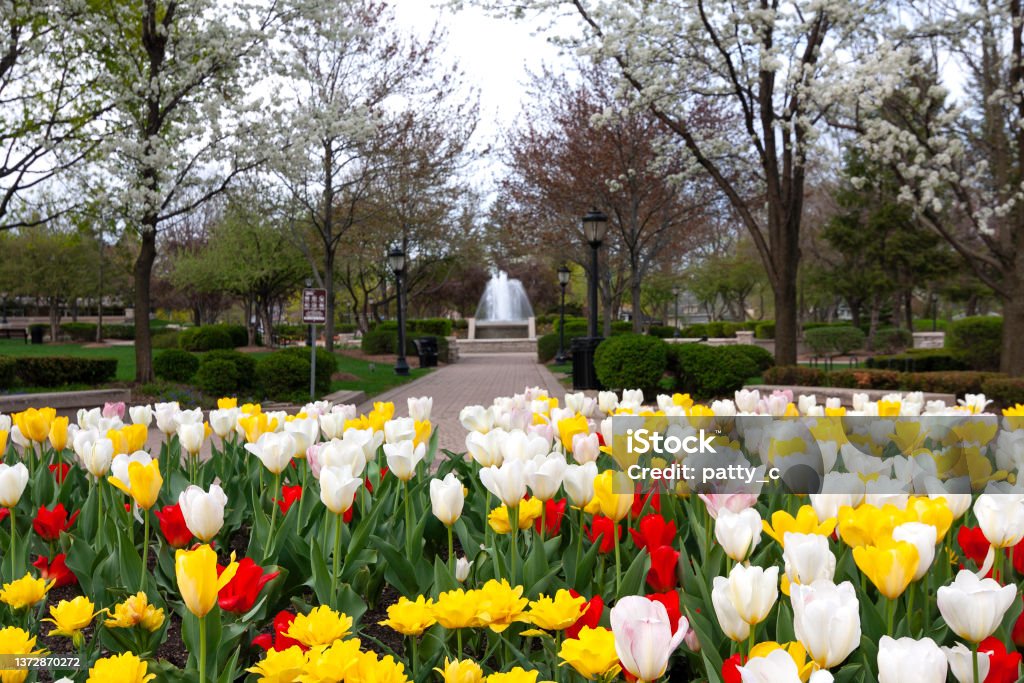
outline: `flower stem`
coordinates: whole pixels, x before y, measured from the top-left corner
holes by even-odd
[[[101,547],[100,542],[103,523],[103,492],[101,480],[97,478],[96,490],[97,496],[97,504],[98,508],[96,538],[97,548]]]
[[[579,522],[577,528],[576,547],[575,566],[574,564],[576,576],[574,578],[578,586],[579,584],[579,567],[582,555],[582,544],[584,521],[584,513],[581,507],[579,510]]]
[[[406,552],[407,557],[412,557],[413,536],[412,533],[412,517],[410,505],[410,499],[409,482],[405,480],[404,485],[405,490],[404,501],[405,520]]]
[[[891,636],[894,635],[895,602],[895,600],[887,598],[886,602],[887,624],[887,634]]]
[[[517,566],[518,555],[517,542],[519,513],[518,506],[509,508],[511,543],[511,551],[510,555],[511,571],[511,580],[513,585],[517,585]]]
[[[16,538],[15,507],[9,508],[11,528],[10,535],[10,543],[11,571],[10,580],[13,581],[17,579],[17,571],[15,561]]]
[[[753,649],[755,645],[756,635],[756,625],[750,625],[750,632],[748,640],[747,656],[749,660],[749,658]]]
[[[618,536],[618,523],[616,523],[612,530],[613,540],[615,548],[615,566],[616,570],[615,583],[615,591],[616,597],[619,597],[621,582],[621,570],[620,547]]]
[[[491,494],[489,490],[486,493],[484,515],[483,514],[485,536],[484,545],[489,547],[490,543],[490,526],[488,522],[488,518],[490,511]]]
[[[455,577],[455,562],[453,538],[453,528],[450,524],[447,528],[448,552],[448,563],[454,579]]]
[[[199,683],[205,683],[206,679],[206,672],[207,646],[205,617],[199,617],[199,637],[200,641],[199,664]]]
[[[343,514],[337,514],[335,520],[335,536],[332,561],[333,565],[331,592],[331,596],[332,602],[336,600],[337,585],[339,579],[341,532]]]
[[[973,679],[974,683],[981,683],[979,668],[979,650],[980,644],[976,644],[972,651]]]
[[[148,542],[150,525],[149,514],[148,510],[142,510],[144,521],[144,540],[142,558],[142,566],[140,578],[140,591],[145,591],[145,587],[147,571],[149,543]]]
[[[413,679],[415,679],[416,675],[418,659],[418,645],[416,636],[409,636],[411,643],[411,656],[410,667]]]
[[[462,629],[457,627],[456,632],[457,648],[456,659],[461,659],[463,650],[463,646]]]
[[[271,497],[271,516],[267,546],[268,556],[273,544],[274,533],[276,524],[277,508],[278,507],[273,501],[273,496],[277,495],[280,490],[280,473],[275,473],[273,494]]]

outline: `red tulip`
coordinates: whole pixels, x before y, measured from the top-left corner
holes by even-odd
[[[614,549],[615,544],[622,535],[622,531],[621,527],[609,518],[595,514],[590,528],[584,527],[584,531],[591,542],[596,542],[600,539],[599,553],[609,553]]]
[[[79,515],[79,511],[75,511],[69,518],[67,512],[62,503],[59,503],[51,510],[41,506],[32,522],[33,528],[40,537],[48,541],[54,541],[58,540],[62,531],[68,531]]]
[[[253,646],[258,647],[265,651],[270,650],[273,646],[273,635],[268,633],[262,633],[253,638],[251,642]]]
[[[1008,554],[1012,557],[1012,563],[1014,568],[1019,575],[1024,575],[1024,540],[1023,540],[1012,548],[1007,550]]]
[[[1024,647],[1024,613],[1023,611],[1016,621],[1012,630],[1011,638],[1015,645],[1019,647]]]
[[[634,519],[638,517],[645,511],[649,512],[653,510],[660,513],[661,502],[659,489],[653,489],[643,494],[638,484],[637,490],[634,496],[631,511],[631,515]]]
[[[174,505],[169,505],[160,510],[155,510],[154,512],[159,521],[161,531],[168,544],[175,548],[184,548],[192,541],[192,534],[187,527],[179,504],[175,503]]]
[[[678,591],[673,590],[664,592],[648,594],[645,597],[649,600],[662,603],[665,607],[668,614],[670,624],[674,632],[677,627],[682,614],[680,608],[680,596]]]
[[[666,592],[675,589],[678,580],[677,571],[679,552],[670,546],[661,546],[650,551],[651,561],[651,566],[646,579],[649,586],[657,592]]]
[[[278,576],[280,572],[265,573],[262,567],[256,565],[252,559],[247,557],[238,562],[238,567],[235,576],[218,592],[218,603],[221,609],[238,614],[244,614],[252,608],[265,584]],[[218,564],[217,570],[219,576],[225,568]]]
[[[9,509],[5,508],[0,508],[0,523],[8,517],[10,513]]]
[[[653,549],[663,546],[672,546],[676,539],[677,533],[676,524],[672,521],[667,522],[658,514],[648,514],[639,521],[638,530],[630,529],[633,540],[639,549],[645,549],[649,552]]]
[[[565,631],[565,638],[570,639],[576,639],[583,627],[596,628],[599,624],[604,608],[603,598],[598,594],[596,594],[583,605],[581,614],[577,621]],[[570,594],[574,597],[582,597],[578,593],[570,588]]]
[[[544,506],[545,513],[544,518],[545,524],[544,537],[552,537],[557,535],[560,531],[567,504],[566,498],[558,501],[552,500],[545,501]],[[533,523],[537,532],[541,532],[541,519],[539,518]]]
[[[48,468],[54,476],[55,479],[58,484],[62,483],[67,476],[70,470],[70,465],[66,463],[56,463],[48,465]]]
[[[283,610],[274,617],[273,621],[274,631],[274,650],[279,651],[285,650],[294,645],[298,646],[304,651],[310,649],[298,641],[288,637],[286,633],[297,615],[286,610]]]
[[[55,587],[60,587],[77,583],[77,578],[71,570],[66,566],[66,555],[62,553],[56,555],[51,562],[44,556],[38,556],[36,560],[32,563],[34,567],[38,569],[41,579],[55,579]]]
[[[301,498],[302,490],[302,485],[296,485],[292,486],[282,485],[282,499],[273,499],[278,505],[281,510],[282,515],[286,515],[293,503]]]
[[[723,683],[742,683],[742,676],[738,669],[744,663],[743,656],[738,652],[722,662],[722,677]]]
[[[971,527],[963,526],[958,530],[957,537],[958,544],[966,557],[972,560],[979,568],[983,565],[989,549],[990,543],[985,537],[980,527]]]
[[[986,652],[990,655],[989,659],[990,665],[989,674],[985,679],[985,683],[1017,683],[1019,667],[1023,657],[1019,652],[1008,653],[1003,642],[991,635],[979,644],[979,652]]]

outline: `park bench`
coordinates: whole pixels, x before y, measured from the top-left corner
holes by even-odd
[[[22,338],[27,345],[29,338],[27,329],[19,327],[0,327],[0,338],[11,339]]]

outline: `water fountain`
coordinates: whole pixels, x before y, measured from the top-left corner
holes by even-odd
[[[535,339],[535,322],[532,308],[522,283],[516,279],[509,279],[506,273],[500,271],[493,274],[482,295],[474,318],[469,321],[469,339]]]

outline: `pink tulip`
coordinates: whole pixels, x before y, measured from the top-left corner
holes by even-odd
[[[123,419],[125,413],[126,407],[124,402],[120,402],[112,403],[108,402],[104,404],[102,411],[102,416],[105,418],[115,418]]]
[[[723,509],[727,509],[734,513],[738,513],[756,504],[758,497],[756,494],[743,493],[733,493],[729,494],[699,494],[700,499],[704,502],[710,515],[713,519],[717,519],[719,511]]]
[[[628,596],[619,600],[611,611],[610,618],[615,644],[616,653],[625,669],[642,682],[654,681],[664,675],[668,667],[669,658],[682,642],[689,629],[688,619],[680,617],[677,626],[671,624],[664,604],[639,596]]]

